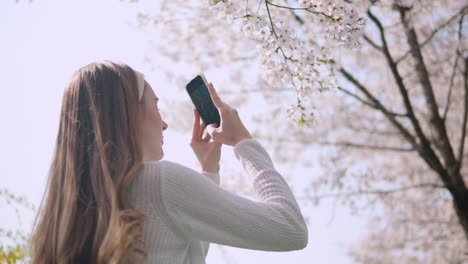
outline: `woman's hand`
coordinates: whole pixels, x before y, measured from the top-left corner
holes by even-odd
[[[198,111],[194,108],[194,118],[192,139],[191,140],[190,145],[197,158],[200,163],[202,170],[206,172],[219,173],[220,167],[219,163],[221,154],[221,149],[222,143],[213,141],[209,142],[211,138],[209,134],[204,140],[202,137],[203,132],[205,128],[205,124],[202,122],[200,122],[200,117]]]
[[[211,82],[208,86],[208,89],[212,100],[218,111],[220,115],[220,127],[217,127],[216,124],[211,124],[207,126],[207,131],[214,142],[220,142],[231,146],[235,146],[239,142],[244,139],[251,139],[252,137],[247,129],[246,129],[239,116],[237,110],[227,104],[221,100]]]

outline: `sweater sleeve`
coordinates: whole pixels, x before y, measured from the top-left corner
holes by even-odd
[[[209,178],[218,185],[220,185],[220,177],[219,173],[215,173],[211,172],[202,171],[201,175],[202,174],[207,177]],[[205,241],[201,241],[201,244],[203,248],[205,257],[207,256],[209,250],[210,244],[210,242]]]
[[[209,178],[218,185],[220,184],[220,175],[218,173],[208,172],[203,171],[200,173]]]
[[[274,169],[273,164],[266,150],[255,139],[244,139],[234,147],[235,156],[241,163],[247,174],[251,177],[257,201],[253,201],[229,192],[217,185],[214,181],[187,167],[165,160],[161,165],[161,177],[160,192],[162,205],[173,228],[189,239],[193,239],[242,248],[269,251],[288,251],[304,249],[308,242],[308,230],[298,205],[288,185],[282,176]]]

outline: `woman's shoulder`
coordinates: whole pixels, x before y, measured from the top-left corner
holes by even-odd
[[[167,160],[157,160],[153,161],[147,161],[143,162],[143,166],[141,171],[139,175],[133,182],[134,188],[140,189],[142,188],[144,189],[153,186],[149,189],[159,188],[158,189],[162,188],[159,186],[164,185],[167,189],[167,185],[171,185],[190,184],[186,181],[191,181],[191,177],[196,171],[190,168],[175,162]]]
[[[148,161],[143,163],[144,165],[144,171],[148,174],[158,174],[162,177],[169,176],[176,177],[185,174],[190,174],[196,171],[179,163],[167,160],[159,160],[157,161]]]
[[[155,160],[153,161],[147,161],[143,162],[144,168],[155,168],[157,167],[167,169],[185,167],[185,166],[175,162],[167,160]]]
[[[179,163],[167,160],[162,160],[157,162],[153,162],[150,164],[144,164],[147,166],[153,166],[157,170],[153,170],[158,174],[160,184],[166,188],[179,188],[182,186],[191,186],[193,187],[201,185],[212,184],[216,184],[217,181],[210,178],[215,176],[202,173],[190,167],[188,167]],[[219,178],[219,174],[217,177]]]

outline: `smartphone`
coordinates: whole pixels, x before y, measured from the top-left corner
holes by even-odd
[[[203,123],[207,126],[214,123],[219,127],[220,125],[220,117],[219,113],[212,100],[209,92],[207,87],[208,85],[206,80],[203,74],[199,74],[192,80],[186,85],[186,89],[194,105],[199,113]]]

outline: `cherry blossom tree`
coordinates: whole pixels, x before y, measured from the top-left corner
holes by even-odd
[[[394,0],[384,1],[354,0],[316,1],[256,0],[230,1],[226,0],[192,1],[162,1],[158,11],[138,13],[140,26],[153,29],[159,34],[152,45],[157,55],[148,54],[149,62],[161,54],[175,62],[196,65],[202,70],[225,69],[235,86],[220,89],[225,96],[231,96],[238,107],[253,105],[260,111],[249,116],[257,136],[275,148],[275,160],[326,169],[322,176],[312,178],[298,197],[302,200],[318,202],[324,199],[332,198],[349,206],[352,211],[367,211],[371,216],[370,232],[349,254],[360,263],[462,263],[468,259],[468,199],[465,137],[468,112],[468,43],[466,39],[468,6],[465,1]],[[174,102],[189,118],[190,102]],[[179,121],[173,124],[187,130],[190,123]],[[262,103],[257,95],[261,95],[265,106],[257,107]],[[287,119],[292,125],[284,126]]]

